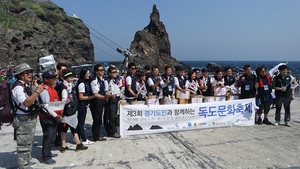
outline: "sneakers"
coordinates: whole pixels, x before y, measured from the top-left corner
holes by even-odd
[[[269,125],[274,125],[267,119],[269,118],[263,118],[265,119],[261,122],[264,124]]]
[[[109,136],[115,138],[120,138],[121,136],[117,133],[112,133],[114,134],[110,134]]]
[[[86,150],[89,148],[85,146],[81,143],[82,144],[78,144],[76,147],[75,152]]]
[[[273,124],[276,126],[280,125],[280,121],[277,121]]]
[[[254,123],[257,124],[261,125],[262,124],[262,120],[261,117],[258,117],[257,121]]]
[[[95,143],[97,141],[106,141],[107,139],[103,137],[98,137],[100,138],[94,139]]]
[[[289,122],[285,122],[285,126],[289,127],[293,127],[292,126]]]
[[[84,145],[89,145],[94,143],[94,142],[87,139],[87,140],[81,143]]]
[[[67,145],[66,147],[61,147],[60,152],[63,153],[67,151],[68,149]]]
[[[51,158],[47,160],[42,161],[44,162],[43,163],[50,165],[55,164],[57,162]]]

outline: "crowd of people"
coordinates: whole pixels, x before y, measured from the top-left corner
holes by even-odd
[[[265,66],[260,66],[256,68],[256,74],[253,74],[250,65],[244,65],[244,74],[237,73],[233,75],[231,66],[224,69],[224,75],[222,70],[216,70],[214,75],[210,75],[206,68],[201,69],[196,68],[191,70],[186,74],[184,68],[180,66],[175,66],[175,74],[173,74],[173,68],[169,66],[164,67],[164,72],[161,76],[158,66],[145,66],[143,70],[137,70],[135,63],[129,63],[127,73],[119,75],[116,67],[110,66],[105,75],[105,68],[100,64],[96,64],[92,70],[86,68],[82,68],[74,84],[75,73],[65,64],[58,63],[56,72],[50,70],[42,72],[42,81],[38,75],[33,77],[33,70],[26,62],[16,66],[14,74],[15,79],[12,90],[13,99],[17,106],[17,109],[13,124],[16,134],[18,162],[20,168],[26,168],[30,167],[31,152],[36,124],[38,115],[43,134],[42,151],[42,159],[45,164],[54,164],[56,161],[52,159],[53,155],[51,151],[54,145],[61,147],[60,152],[63,153],[68,150],[66,143],[66,133],[70,127],[76,147],[75,151],[80,151],[88,149],[87,145],[92,144],[96,141],[103,141],[107,140],[103,134],[105,132],[108,137],[121,138],[117,131],[118,119],[118,106],[126,103],[131,104],[136,101],[145,101],[150,98],[158,98],[163,105],[165,98],[176,98],[176,92],[189,93],[195,96],[199,95],[208,96],[230,95],[233,87],[240,89],[239,99],[252,98],[256,98],[256,103],[259,109],[256,113],[255,124],[273,124],[268,119],[268,114],[273,101],[276,106],[275,126],[279,125],[281,120],[280,113],[283,104],[285,110],[284,123],[286,126],[291,127],[290,120],[290,104],[294,97],[293,89],[291,86],[292,76],[287,73],[288,69],[286,65],[279,66],[279,75],[271,77],[267,74]],[[88,108],[90,109],[93,121],[91,130],[93,141],[87,139],[84,126]],[[59,101],[64,104],[63,109],[55,109],[51,108],[51,102],[57,102]],[[101,125],[104,125],[105,131],[101,133]],[[274,91],[276,98],[272,95],[272,90]],[[264,113],[264,119],[260,116]]]

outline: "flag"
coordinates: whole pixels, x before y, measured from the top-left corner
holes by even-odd
[[[53,55],[49,55],[44,57],[39,58],[39,65],[42,66],[43,69],[46,70],[52,70],[52,69],[56,70],[56,63],[54,59],[54,56]]]
[[[278,64],[269,71],[270,76],[273,77],[274,77],[275,73],[279,71],[278,70],[279,66],[284,65],[286,65],[288,62],[284,63],[280,63]]]

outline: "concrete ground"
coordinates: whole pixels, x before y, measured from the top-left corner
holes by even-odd
[[[298,96],[292,103],[292,119],[291,121],[292,127],[287,127],[283,125],[277,126],[257,125],[249,127],[236,127],[205,129],[188,131],[146,135],[133,136],[117,139],[109,138],[104,142],[97,142],[89,146],[88,150],[79,152],[75,152],[76,145],[74,145],[70,132],[68,135],[68,147],[72,149],[64,153],[59,153],[59,148],[55,148],[52,152],[58,156],[53,158],[58,162],[53,165],[46,165],[41,162],[41,150],[42,132],[39,122],[37,123],[35,140],[32,155],[33,157],[32,162],[36,163],[32,168],[105,168],[128,169],[165,169],[174,168],[178,169],[189,168],[195,169],[206,168],[242,168],[281,168],[283,169],[300,168],[300,99]],[[0,168],[13,168],[17,166],[16,149],[16,144],[13,140],[13,130],[12,126],[3,126],[0,132]],[[86,133],[91,140],[91,115],[89,114],[87,118]],[[274,117],[275,109],[271,109],[269,116],[270,121],[274,123]]]

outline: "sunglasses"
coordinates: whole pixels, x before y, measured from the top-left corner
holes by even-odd
[[[131,68],[132,70],[136,70],[136,68]]]
[[[98,69],[98,71],[104,71],[104,69]]]
[[[25,71],[24,74],[32,74],[34,72],[32,71]]]
[[[118,73],[116,71],[112,71],[114,72],[110,72],[113,73]]]

